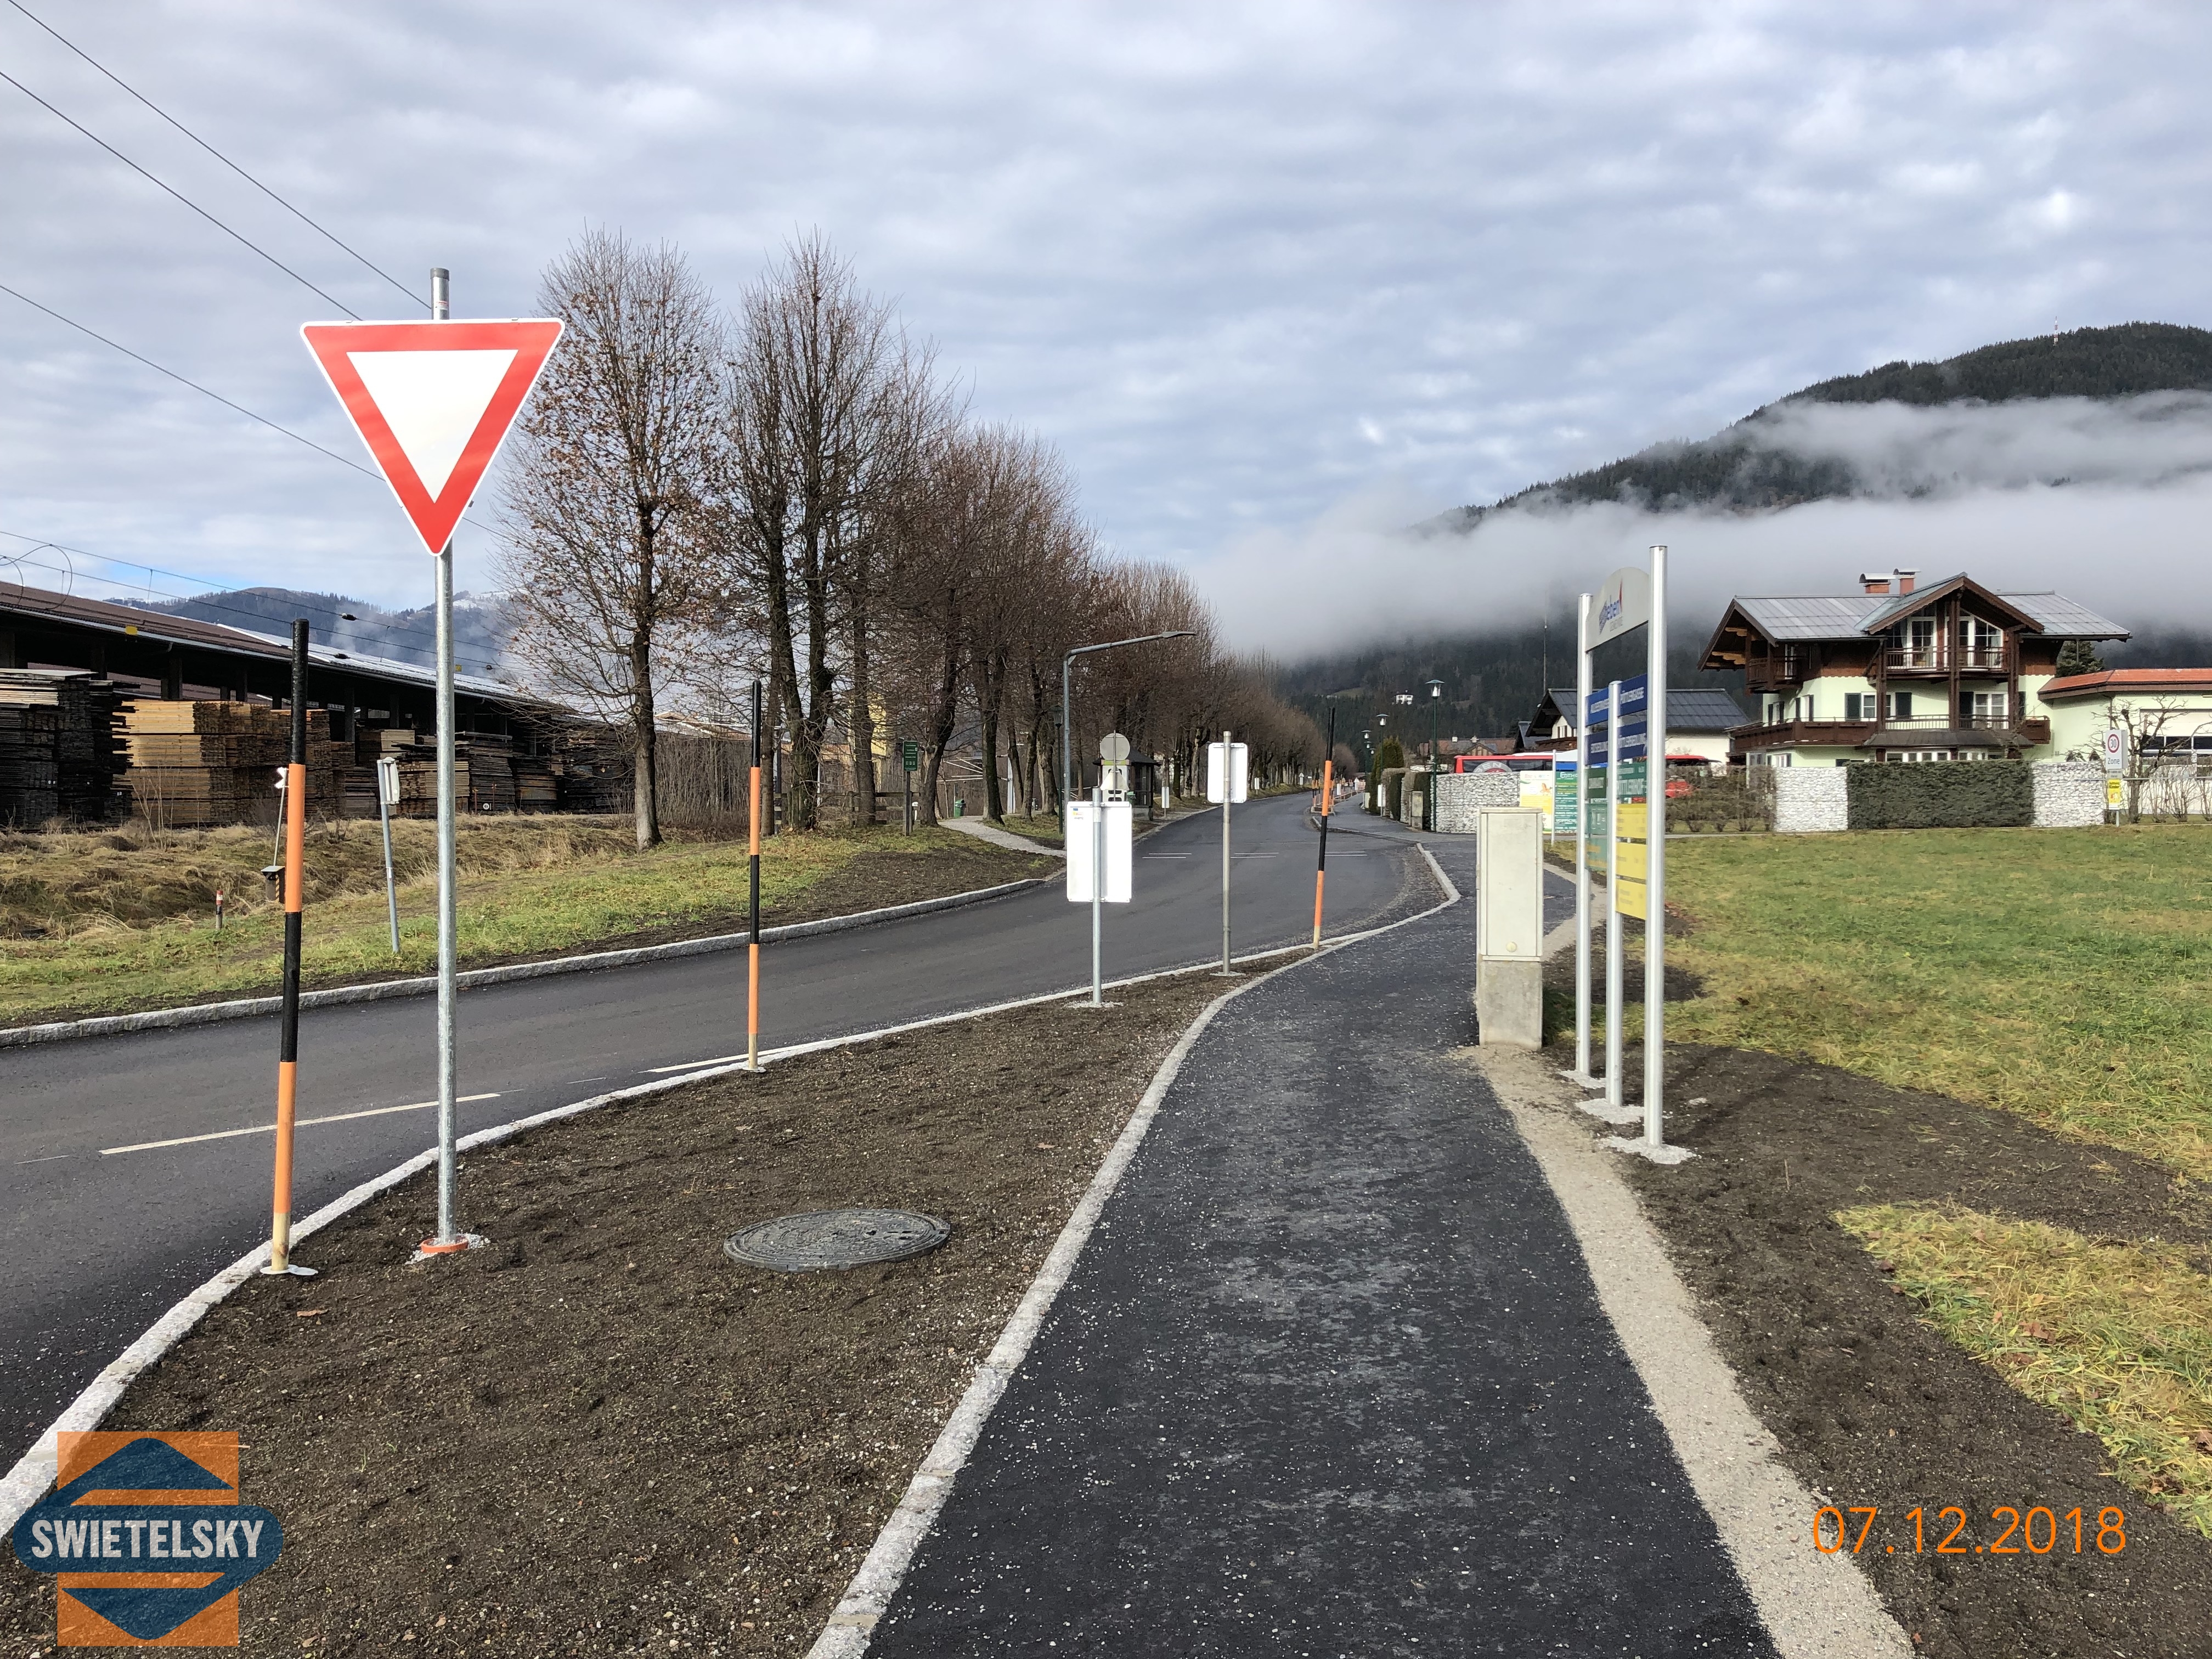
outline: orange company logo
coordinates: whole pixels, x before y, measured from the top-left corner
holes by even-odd
[[[56,1489],[18,1521],[11,1536],[18,1560],[31,1570],[57,1576],[57,1645],[64,1647],[237,1646],[240,1587],[275,1563],[283,1542],[282,1527],[270,1511],[240,1502],[238,1436],[234,1432],[97,1432],[58,1433]]]

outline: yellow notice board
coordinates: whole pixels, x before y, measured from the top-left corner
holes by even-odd
[[[1643,801],[1622,801],[1619,806],[1619,910],[1622,915],[1644,920],[1648,916],[1647,898],[1649,806]]]

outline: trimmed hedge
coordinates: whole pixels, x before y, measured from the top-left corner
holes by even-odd
[[[1853,764],[1847,769],[1848,823],[1850,830],[1948,827],[2007,827],[2032,825],[2034,818],[2033,775],[2028,762],[1995,761]]]

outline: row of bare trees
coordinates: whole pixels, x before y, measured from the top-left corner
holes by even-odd
[[[1200,744],[1225,728],[1250,743],[1262,775],[1318,769],[1320,735],[1272,694],[1265,665],[1225,654],[1207,608],[1179,571],[1110,558],[1079,514],[1073,478],[1052,446],[1017,428],[975,422],[934,362],[818,234],[798,240],[732,310],[719,306],[679,251],[588,231],[544,271],[540,304],[568,329],[520,425],[504,498],[509,538],[501,574],[515,621],[512,659],[537,689],[628,728],[635,757],[636,833],[641,847],[659,840],[654,785],[658,732],[672,713],[739,727],[754,678],[768,683],[766,732],[784,755],[784,822],[805,829],[820,821],[823,757],[842,739],[855,815],[878,818],[878,757],[902,740],[921,744],[926,816],[949,756],[973,750],[990,817],[1059,805],[1060,664],[1074,646],[1174,630],[1191,637],[1078,659],[1076,762],[1110,728],[1192,775]]]

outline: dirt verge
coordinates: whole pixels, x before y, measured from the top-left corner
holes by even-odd
[[[1956,1202],[1981,1210],[2052,1223],[2097,1237],[2212,1241],[2212,1217],[2201,1197],[2148,1160],[2060,1139],[2011,1115],[1762,1053],[1684,1047],[1668,1055],[1669,1134],[1700,1155],[1672,1169],[1624,1161],[1754,1410],[1778,1437],[1800,1479],[1837,1505],[1878,1505],[1881,1513],[1859,1559],[1921,1650],[1948,1659],[2106,1654],[2183,1658],[2212,1652],[2212,1545],[2110,1475],[2100,1442],[2034,1403],[1922,1322],[1865,1249],[1829,1218],[1855,1204]],[[1961,1546],[1997,1539],[1996,1507],[2125,1510],[2126,1547],[2117,1554],[1916,1554],[1906,1510],[1923,1507],[1931,1551],[1941,1507],[1956,1504],[1971,1517]]]
[[[283,1518],[286,1554],[243,1598],[246,1652],[368,1655],[793,1654],[810,1644],[1167,1049],[1220,986],[1196,974],[1123,989],[1104,1013],[1057,1003],[903,1035],[585,1114],[469,1156],[462,1173],[465,1218],[493,1247],[416,1269],[405,1256],[433,1224],[434,1190],[420,1178],[363,1207],[302,1247],[319,1279],[249,1281],[124,1398],[103,1427],[239,1430],[247,1496]],[[768,1217],[847,1204],[918,1209],[951,1224],[950,1242],[914,1261],[791,1276],[730,1262],[722,1239]],[[0,1580],[0,1623],[26,1634],[52,1631],[51,1583],[15,1565]]]

